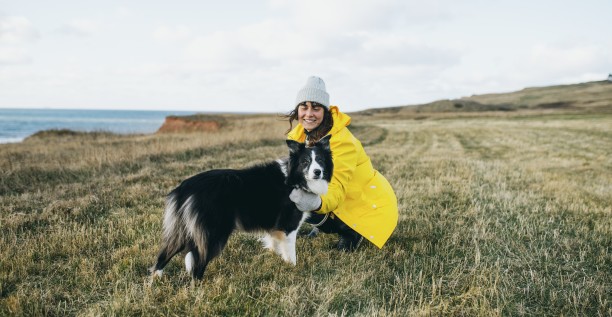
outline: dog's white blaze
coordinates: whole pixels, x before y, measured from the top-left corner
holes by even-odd
[[[320,169],[321,173],[318,177],[322,177],[323,169],[324,171],[323,167],[318,164],[318,162],[316,162],[316,155],[315,151],[312,151],[311,154],[311,163],[308,170],[306,179],[315,179],[315,175],[314,171],[318,169],[319,171]]]
[[[192,253],[190,250],[185,257],[185,263],[186,271],[189,273],[191,273],[193,269],[194,263],[194,258]]]
[[[324,167],[316,162],[316,155],[315,151],[311,151],[311,163],[306,173],[306,180],[308,188],[314,193],[320,195],[326,194],[328,189],[328,182],[322,179],[324,171]],[[314,171],[318,169],[321,173],[318,179],[315,179]]]
[[[194,237],[194,234],[197,230],[197,215],[194,211],[193,207],[194,197],[190,196],[181,207],[179,212],[182,216],[183,223],[184,223],[187,230],[188,235],[192,238]]]

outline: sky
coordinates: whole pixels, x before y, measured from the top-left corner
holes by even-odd
[[[287,113],[293,108],[297,92],[312,74],[324,79],[332,104],[347,112],[374,108],[417,104],[478,94],[508,92],[530,87],[604,80],[612,70],[612,0],[561,0],[439,1],[387,0],[233,1],[183,0],[167,1],[133,0],[129,1],[59,0],[52,1],[0,0],[0,108],[39,108],[214,111]]]

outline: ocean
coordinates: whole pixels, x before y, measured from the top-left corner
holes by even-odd
[[[181,116],[193,114],[196,112],[180,111],[150,111],[128,110],[85,110],[51,109],[0,109],[0,143],[20,142],[29,136],[39,131],[53,129],[68,129],[76,131],[104,131],[121,134],[148,133],[154,133],[162,124],[166,116],[173,115]]]

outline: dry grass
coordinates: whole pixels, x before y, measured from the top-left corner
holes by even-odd
[[[182,179],[207,168],[237,168],[285,155],[286,150],[281,136],[287,124],[270,117],[248,117],[232,126],[242,128],[207,134],[119,136],[105,134],[49,135],[31,139],[21,144],[0,144],[0,315],[199,315],[316,316],[543,315],[610,316],[612,299],[612,115],[509,116],[424,119],[355,118],[354,132],[361,138],[376,167],[391,181],[399,200],[400,224],[383,251],[368,244],[352,255],[333,251],[334,236],[298,240],[298,266],[288,266],[278,257],[262,251],[253,235],[235,235],[222,255],[211,263],[203,281],[193,284],[182,268],[182,258],[172,261],[162,279],[150,284],[147,269],[153,263],[159,240],[164,195]]]

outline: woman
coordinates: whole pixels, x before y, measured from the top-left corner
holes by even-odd
[[[312,76],[308,79],[306,84],[297,94],[295,109],[287,115],[290,127],[286,134],[288,138],[297,141],[312,144],[326,135],[331,134],[330,144],[333,158],[334,170],[327,194],[320,196],[300,190],[294,190],[289,197],[301,211],[313,213],[307,221],[324,233],[337,233],[340,237],[337,248],[342,251],[354,251],[360,244],[364,237],[381,249],[396,227],[398,219],[397,199],[388,181],[374,169],[359,140],[354,137],[347,127],[352,119],[334,106],[329,106],[329,96],[325,88],[325,84],[321,78]],[[295,119],[299,122],[295,128],[291,128]]]

